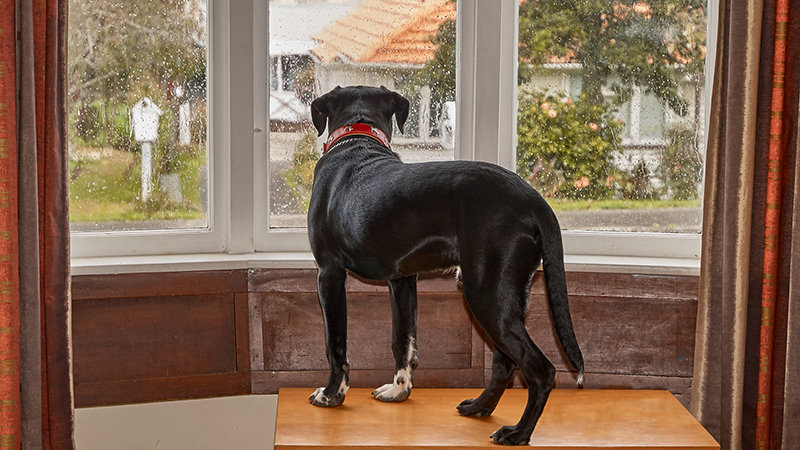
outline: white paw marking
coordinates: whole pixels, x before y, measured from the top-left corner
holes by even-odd
[[[411,368],[407,368],[398,371],[395,376],[393,383],[384,385],[380,387],[373,392],[373,397],[379,400],[388,402],[405,400],[412,387],[411,378]]]
[[[310,403],[314,404],[318,404],[323,402],[324,396],[323,392],[325,387],[321,387],[317,389],[312,394],[309,399]]]
[[[341,383],[339,388],[338,393],[342,395],[346,395],[349,389],[349,386],[346,380],[347,379],[343,379]]]

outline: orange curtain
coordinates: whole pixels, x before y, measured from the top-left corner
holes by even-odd
[[[0,16],[0,105],[0,448],[19,448],[20,410],[20,359],[20,334],[18,237],[17,230],[17,152],[16,76],[14,68],[16,67],[15,22],[14,8],[4,4]]]
[[[67,162],[65,93],[66,57],[65,35],[66,17],[66,0],[25,1],[0,3],[0,162],[0,247],[0,322],[0,435],[0,448],[60,449],[73,448],[73,408],[71,368],[69,241],[68,205],[66,171]]]

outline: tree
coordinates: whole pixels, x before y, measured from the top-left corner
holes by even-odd
[[[519,49],[521,82],[527,81],[537,68],[546,63],[561,60],[578,63],[581,69],[581,90],[588,100],[596,104],[606,103],[603,87],[610,87],[616,94],[618,103],[628,101],[634,85],[644,88],[645,93],[651,93],[680,116],[686,115],[688,102],[680,95],[674,73],[685,74],[702,73],[705,50],[705,0],[526,0],[520,4],[519,33]]]
[[[548,63],[576,63],[580,71],[580,96],[570,100],[585,120],[573,120],[573,125],[535,114],[525,98],[526,89],[521,89],[519,123],[518,169],[523,173],[531,168],[545,167],[538,176],[550,180],[532,179],[533,184],[541,184],[546,195],[579,198],[602,198],[616,191],[626,198],[644,198],[654,194],[650,184],[651,175],[642,163],[629,174],[613,169],[611,154],[619,149],[621,126],[612,116],[617,107],[630,100],[636,86],[645,94],[651,94],[679,116],[687,116],[689,102],[680,93],[678,81],[687,75],[698,84],[701,77],[705,53],[705,2],[700,0],[526,0],[520,3],[519,28],[519,84],[526,84]],[[585,121],[597,125],[597,134],[585,135]],[[608,90],[615,94],[606,98]],[[556,143],[551,136],[560,136]]]
[[[442,102],[455,100],[456,43],[456,22],[452,20],[446,20],[440,26],[436,34],[430,38],[431,43],[438,46],[433,59],[426,64],[417,76],[416,85],[429,85],[434,99]]]
[[[158,100],[172,96],[169,90],[178,86],[204,85],[206,68],[205,20],[202,5],[195,0],[121,0],[89,1],[71,0],[69,7],[68,85],[70,102],[79,118],[90,121],[99,114],[106,115],[96,119],[107,127],[119,121],[114,115],[128,113],[119,110],[118,105],[129,106],[146,94]],[[84,133],[94,132],[87,125],[78,130]]]
[[[612,153],[620,148],[622,125],[614,116],[615,110],[630,99],[636,85],[645,94],[652,94],[665,106],[680,116],[687,115],[689,102],[680,93],[678,81],[687,76],[699,86],[704,68],[706,17],[705,0],[522,0],[519,12],[519,95],[517,171],[547,196],[572,198],[606,198],[621,188],[612,166]],[[449,21],[442,24],[431,42],[439,46],[433,58],[418,75],[419,83],[431,86],[433,94],[450,101],[455,98],[455,22]],[[572,98],[563,93],[538,92],[524,86],[550,62],[575,62],[580,72],[581,94]],[[675,185],[674,180],[695,178],[696,165],[691,165],[692,174],[683,178],[676,170],[688,170],[689,164],[675,163],[668,177],[662,172],[665,183]],[[670,186],[671,195],[690,196],[690,188]],[[676,147],[672,139],[664,155],[668,164]],[[649,179],[650,174],[626,174],[628,179]],[[606,99],[606,91],[610,90],[615,94]],[[684,146],[681,155],[693,150]],[[697,149],[695,144],[693,160],[697,160]],[[551,109],[542,109],[546,103]]]
[[[645,87],[645,93],[652,93],[681,116],[687,113],[687,102],[678,92],[674,73],[693,75],[703,74],[705,56],[706,4],[705,0],[657,0],[644,2],[639,0],[523,0],[520,5],[519,20],[519,60],[520,84],[527,82],[543,64],[557,60],[566,60],[577,63],[581,66],[582,91],[595,105],[604,103],[603,87],[608,86],[618,94],[617,103],[629,100],[634,85]],[[431,41],[438,46],[434,58],[426,64],[419,77],[447,100],[453,100],[455,96],[455,22],[451,20],[443,23]]]

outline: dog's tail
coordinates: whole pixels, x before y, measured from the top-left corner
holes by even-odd
[[[575,336],[568,301],[563,254],[563,248],[561,232],[556,216],[550,207],[546,206],[542,212],[545,217],[540,217],[539,227],[543,243],[543,256],[542,261],[551,314],[553,318],[555,330],[565,354],[574,367],[578,370],[577,382],[582,388],[584,380],[584,364],[583,357]]]

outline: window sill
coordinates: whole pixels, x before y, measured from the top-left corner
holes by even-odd
[[[72,275],[91,275],[215,270],[256,269],[310,269],[317,268],[311,252],[261,252],[249,254],[183,254],[173,255],[73,258],[71,262]],[[636,257],[617,256],[565,255],[566,271],[578,272],[632,273],[654,275],[683,275],[696,276],[700,274],[700,259]]]

